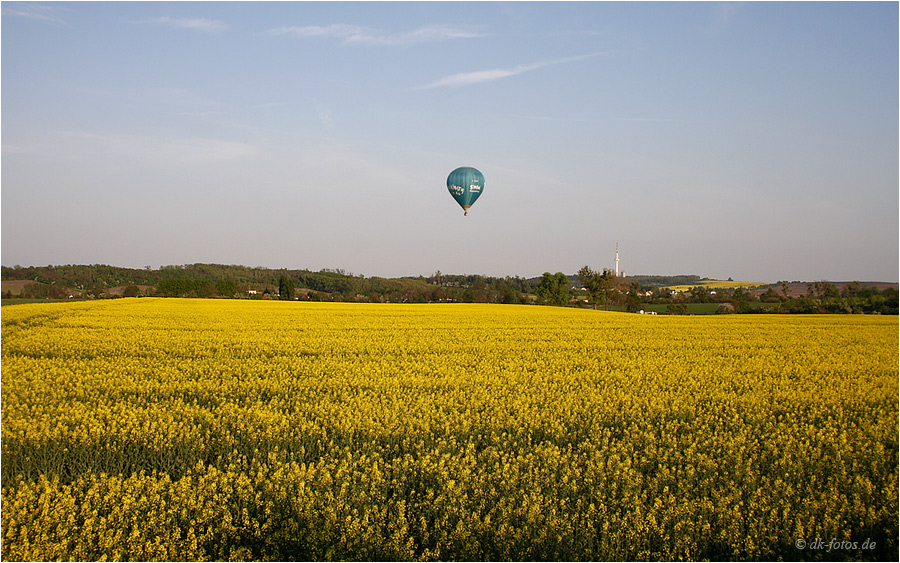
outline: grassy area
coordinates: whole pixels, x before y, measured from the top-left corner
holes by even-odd
[[[701,315],[716,314],[722,303],[686,303],[688,314],[697,315]],[[658,314],[667,314],[671,304],[645,304],[643,308],[645,312],[654,312]],[[749,302],[749,305],[752,310],[772,308],[778,306],[778,303]]]
[[[14,305],[36,303],[70,303],[76,301],[85,301],[90,299],[71,298],[71,299],[66,298],[58,299],[20,298],[3,298],[0,302],[0,306]]]
[[[721,304],[719,303],[687,303],[688,314],[698,315],[715,314]],[[658,314],[667,314],[670,304],[645,304],[642,309],[646,312],[654,312]]]

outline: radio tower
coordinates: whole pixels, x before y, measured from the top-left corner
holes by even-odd
[[[618,242],[616,242],[616,246],[615,265],[615,276],[619,278],[619,257],[618,246]]]

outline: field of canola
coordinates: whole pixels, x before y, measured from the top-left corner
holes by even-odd
[[[113,301],[9,306],[2,309],[2,559],[7,560],[395,560],[898,559],[898,320],[871,316],[756,316],[658,317],[536,306],[346,304],[216,300],[124,299]]]

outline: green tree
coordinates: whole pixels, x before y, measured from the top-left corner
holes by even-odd
[[[279,298],[282,300],[293,300],[295,290],[293,281],[290,277],[282,275],[279,279]]]
[[[582,285],[587,291],[593,308],[596,308],[596,303],[603,303],[608,310],[609,299],[609,295],[614,288],[614,282],[615,274],[610,270],[604,268],[602,273],[594,271],[587,265],[579,269],[578,276],[579,280]]]
[[[519,303],[521,298],[513,288],[507,285],[503,290],[502,303],[506,304],[510,304]]]
[[[667,306],[667,314],[674,315],[687,315],[689,311],[686,303],[675,303]]]
[[[592,305],[592,308],[596,309],[596,304],[599,300],[600,294],[600,275],[592,270],[587,264],[578,271],[577,275],[580,285],[587,291],[589,299]]]
[[[225,279],[216,281],[216,293],[220,295],[230,297],[237,293],[238,289],[235,281],[230,279]]]
[[[844,296],[849,298],[858,297],[862,291],[862,287],[859,281],[854,281],[846,285],[844,289]]]
[[[34,283],[25,286],[22,292],[22,296],[28,298],[41,298],[39,299],[52,298],[57,299],[66,297],[66,293],[64,289],[57,286],[40,283]]]
[[[626,298],[626,311],[631,312],[636,312],[641,309],[641,297],[640,299],[641,288],[639,282],[631,282],[628,288],[628,292]]]
[[[732,302],[737,312],[744,313],[751,311],[750,301],[754,300],[753,296],[746,290],[738,286],[734,291],[732,295]]]
[[[541,281],[536,290],[538,297],[544,302],[562,306],[567,305],[570,299],[569,280],[567,276],[560,271],[553,275],[546,271],[542,276]]]
[[[826,281],[817,281],[813,284],[816,297],[821,299],[830,298],[835,298],[840,297],[839,291],[833,282]]]
[[[781,298],[773,288],[769,288],[765,293],[760,296],[760,300],[767,303],[777,303],[781,301]]]

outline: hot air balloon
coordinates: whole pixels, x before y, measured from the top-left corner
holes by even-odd
[[[471,167],[460,167],[451,172],[447,180],[447,186],[450,193],[464,210],[467,217],[468,210],[475,202],[482,193],[484,186],[484,175],[478,170]]]

